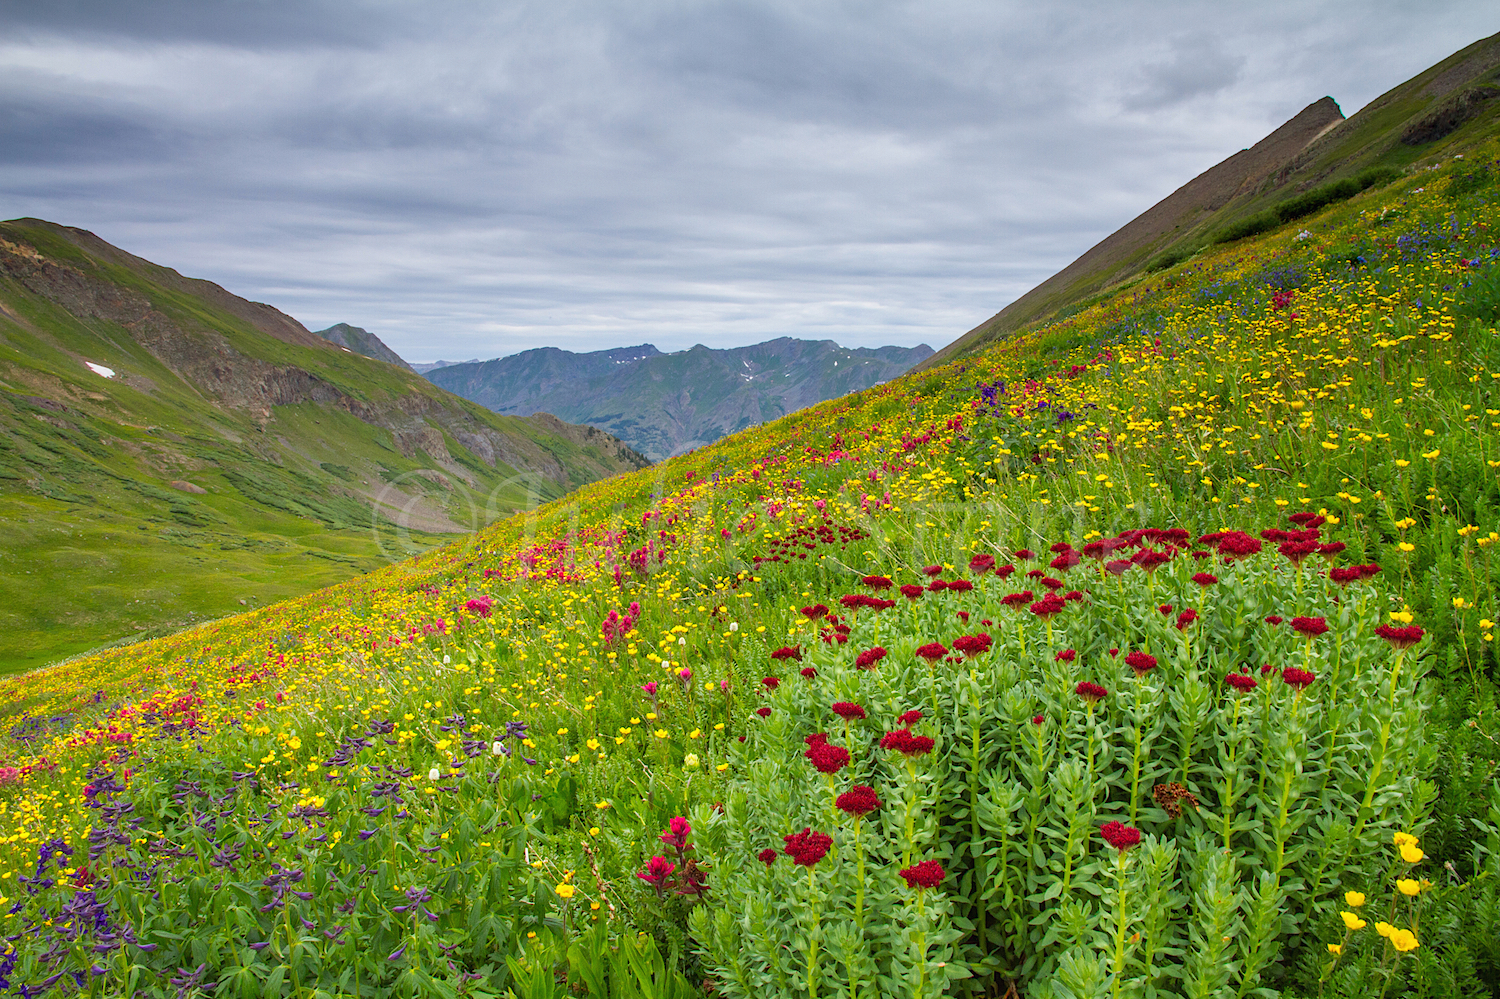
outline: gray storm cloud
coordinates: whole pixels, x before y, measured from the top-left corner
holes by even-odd
[[[586,350],[650,340],[663,349],[748,343],[780,335],[834,339],[849,345],[946,344],[1202,169],[1256,140],[1315,98],[1331,93],[1348,112],[1494,28],[1477,5],[1391,3],[1085,3],[1034,5],[972,2],[359,4],[114,2],[0,5],[0,217],[31,215],[90,229],[128,250],[284,309],[314,329],[344,320],[373,330],[408,359],[488,357],[546,344]]]

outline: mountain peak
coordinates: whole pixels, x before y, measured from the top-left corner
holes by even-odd
[[[324,330],[315,331],[315,335],[345,349],[363,356],[393,364],[408,370],[414,370],[408,364],[375,335],[362,328],[356,327],[346,323],[339,323]]]

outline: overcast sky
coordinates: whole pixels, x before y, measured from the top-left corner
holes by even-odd
[[[855,346],[947,344],[1199,172],[1257,139],[1326,93],[1348,113],[1500,25],[1488,3],[1420,0],[1047,3],[876,0],[695,3],[650,0],[430,3],[5,0],[0,5],[0,218],[35,216],[91,230],[124,249],[284,310],[314,330],[342,321],[371,329],[408,360],[487,358],[547,344],[582,351],[651,341],[663,350],[747,344],[786,334]]]

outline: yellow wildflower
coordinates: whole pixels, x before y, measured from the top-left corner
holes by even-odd
[[[1409,930],[1402,928],[1393,930],[1389,936],[1391,944],[1400,952],[1408,952],[1417,948],[1419,944],[1415,934]]]
[[[1366,901],[1366,897],[1363,893],[1351,890],[1345,893],[1345,900],[1348,905],[1356,908],[1364,905]]]
[[[1362,929],[1367,925],[1366,921],[1360,918],[1354,913],[1346,911],[1341,911],[1340,915],[1347,929],[1351,931]]]
[[[1425,855],[1421,849],[1413,845],[1407,844],[1403,844],[1400,848],[1400,854],[1404,862],[1411,864],[1415,864],[1421,861]]]
[[[1396,883],[1398,890],[1403,894],[1409,896],[1416,896],[1421,890],[1422,886],[1416,879],[1398,879]]]
[[[571,899],[577,891],[576,886],[566,883],[559,883],[554,889],[557,895],[564,899]]]

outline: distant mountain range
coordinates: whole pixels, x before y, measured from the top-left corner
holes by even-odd
[[[0,222],[0,594],[0,671],[24,668],[101,643],[308,591],[437,542],[437,533],[469,530],[499,515],[565,494],[582,484],[650,463],[608,433],[548,417],[503,416],[444,391],[411,371],[376,338],[344,324],[315,335],[278,310],[128,254],[89,232],[34,219]]]
[[[423,372],[435,384],[502,414],[552,413],[562,419],[602,428],[654,461],[710,443],[729,434],[825,400],[858,391],[898,376],[933,353],[930,347],[845,348],[831,341],[810,341],[784,337],[742,348],[714,349],[701,345],[677,353],[663,353],[650,344],[584,353],[544,347],[493,360],[448,365]]]
[[[1387,92],[1347,119],[1331,96],[1316,101],[1253,146],[1236,153],[1185,184],[1004,309],[922,362],[918,368],[932,368],[978,351],[1014,330],[1076,309],[1096,295],[1110,292],[1189,259],[1204,246],[1269,230],[1391,178],[1418,160],[1462,152],[1500,127],[1500,33],[1476,42]]]

